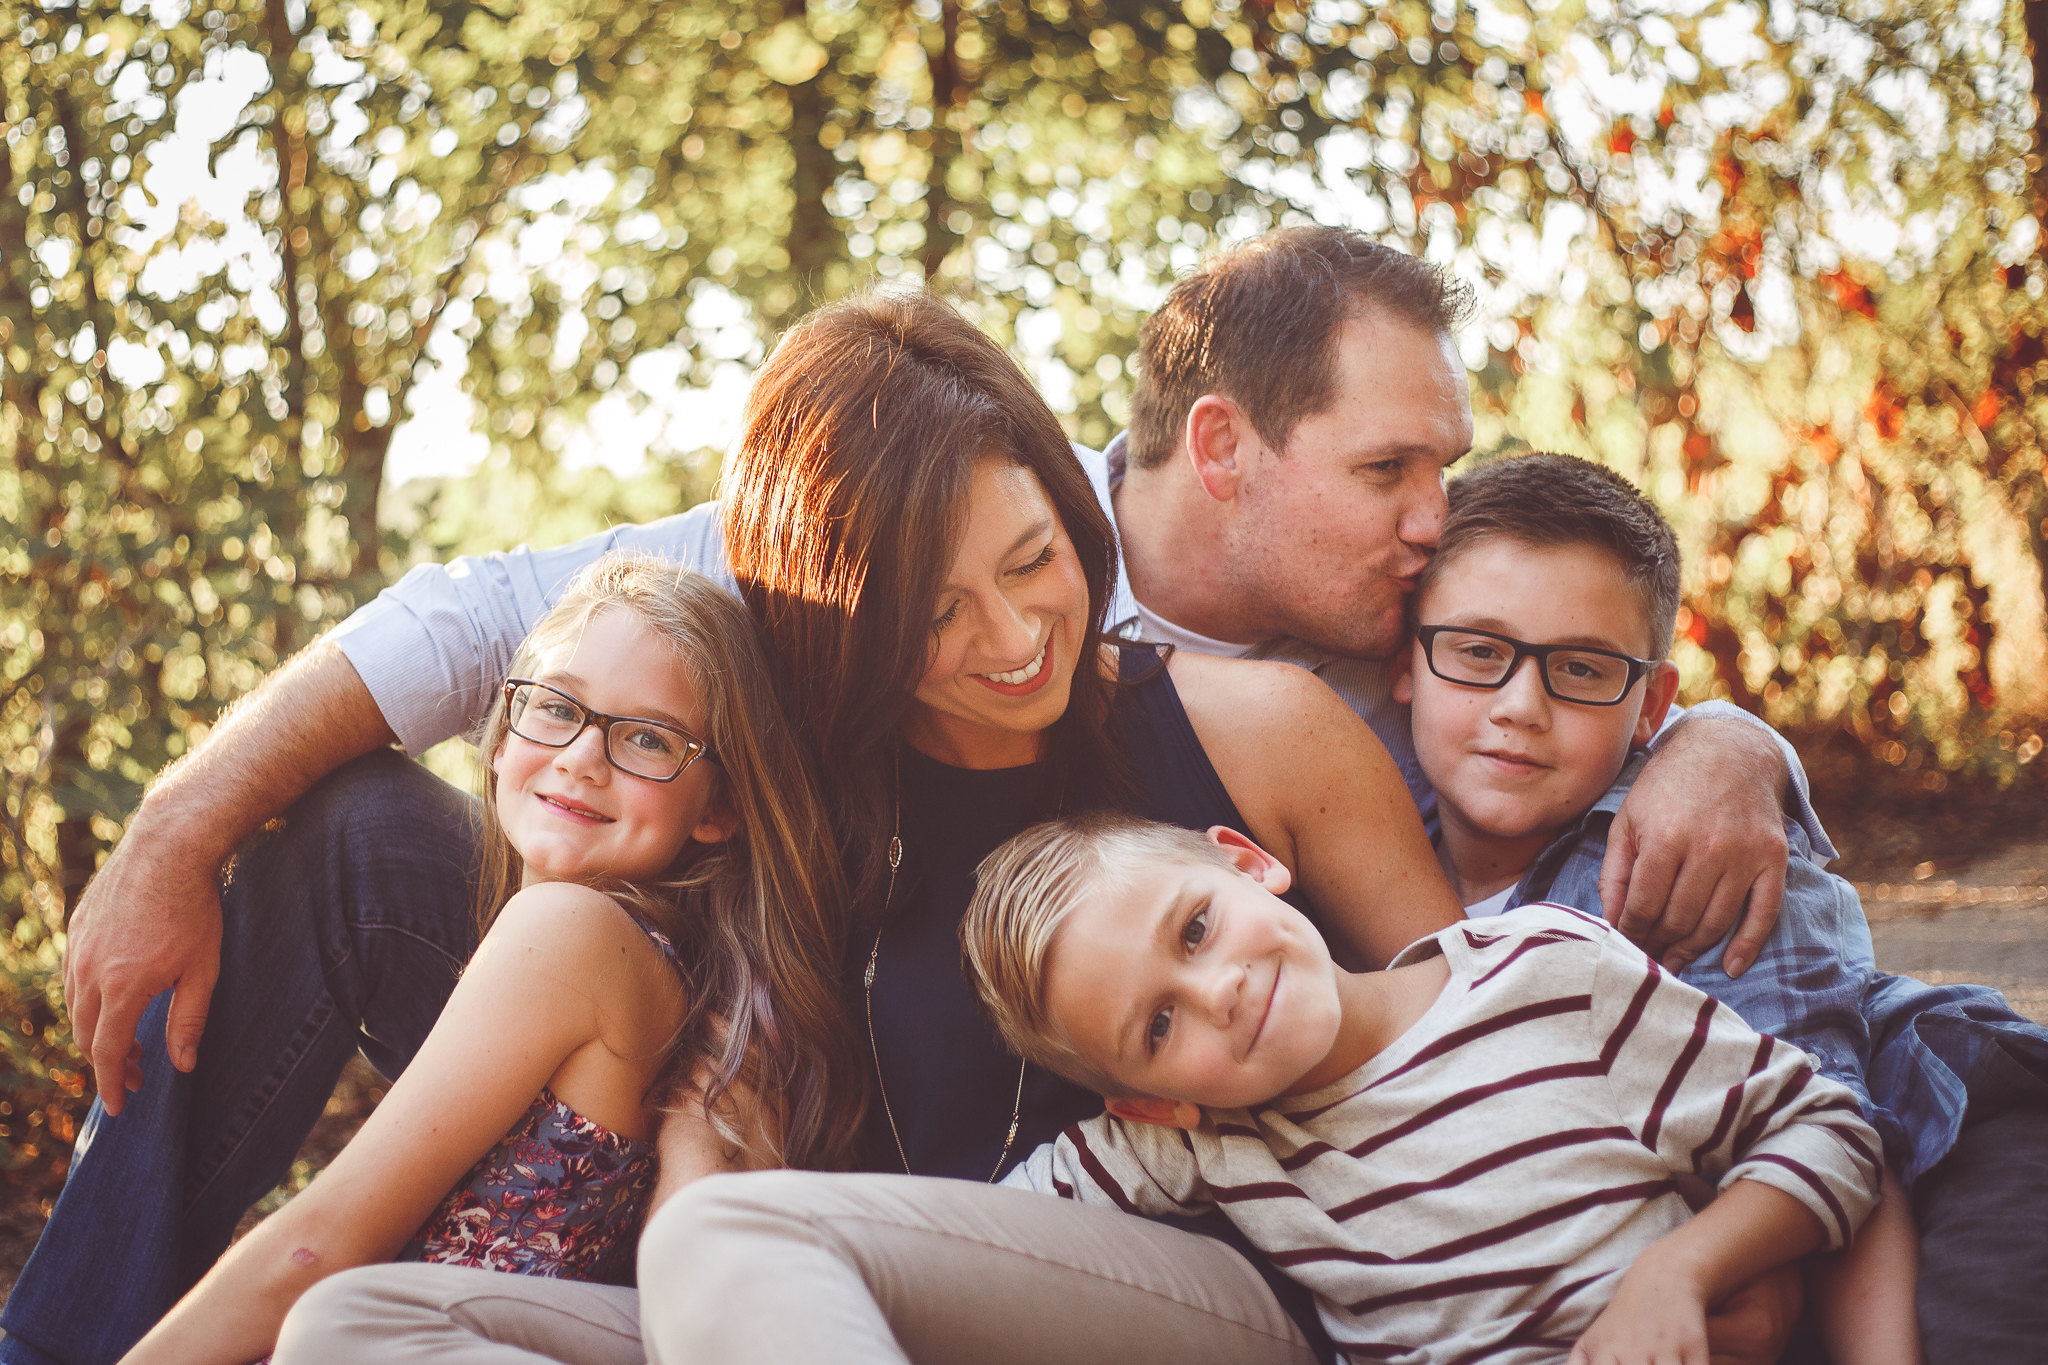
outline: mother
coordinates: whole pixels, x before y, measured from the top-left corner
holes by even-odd
[[[724,491],[724,549],[813,744],[863,917],[847,977],[853,1019],[875,1072],[865,1143],[874,1175],[782,1173],[703,1183],[664,1209],[644,1240],[640,1274],[646,1340],[659,1361],[850,1359],[1297,1361],[1311,1358],[1305,1336],[1252,1265],[1214,1237],[988,1186],[1017,1158],[1100,1105],[1099,1098],[1009,1057],[981,1017],[960,971],[956,934],[976,863],[1009,835],[1058,811],[1113,804],[1197,828],[1221,823],[1245,830],[1288,865],[1328,935],[1370,965],[1458,917],[1403,781],[1372,734],[1322,683],[1297,668],[1119,647],[1101,634],[1117,561],[1113,531],[1056,420],[1012,361],[950,308],[926,295],[889,293],[822,309],[789,333],[758,377]],[[337,1281],[288,1331],[282,1360],[381,1354],[432,1317],[464,1333],[480,1319],[457,1272],[406,1266]]]

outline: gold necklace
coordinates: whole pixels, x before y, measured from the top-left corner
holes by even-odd
[[[876,973],[880,947],[903,849],[900,833],[900,748],[895,761],[892,833],[887,852],[890,874],[882,912],[883,925],[878,928],[864,975],[864,989],[867,1028],[878,1088],[888,1122],[906,1175],[913,1175],[882,1077],[872,1013],[872,988]],[[1019,1129],[1021,1116],[1021,1091],[1028,1064],[1021,1059],[1012,1115],[998,1159],[986,1183],[993,1184],[1013,1145]]]

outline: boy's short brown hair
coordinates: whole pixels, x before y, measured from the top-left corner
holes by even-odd
[[[1128,887],[1140,864],[1215,864],[1237,869],[1227,853],[1195,831],[1110,812],[1094,812],[1033,826],[990,853],[977,869],[977,888],[959,930],[965,966],[984,1006],[1006,1044],[1022,1058],[1108,1097],[1123,1097],[1129,1092],[1071,1047],[1045,1009],[1046,966],[1059,926],[1085,898]]]
[[[1571,456],[1541,453],[1496,460],[1447,483],[1448,512],[1433,558],[1421,578],[1414,599],[1417,603],[1460,556],[1487,542],[1504,537],[1537,549],[1589,545],[1612,555],[1642,603],[1651,636],[1651,659],[1663,659],[1670,651],[1679,601],[1681,559],[1674,535],[1659,510],[1622,476],[1600,465]]]

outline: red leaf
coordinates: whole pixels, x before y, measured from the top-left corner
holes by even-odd
[[[1755,332],[1756,321],[1753,303],[1746,283],[1739,285],[1730,312],[1730,319],[1737,327],[1746,332]]]
[[[1888,379],[1881,378],[1866,405],[1866,414],[1884,440],[1895,439],[1903,429],[1904,407],[1901,395],[1893,388]]]
[[[1835,272],[1822,277],[1834,293],[1840,308],[1847,313],[1853,313],[1872,319],[1876,317],[1875,306],[1868,291],[1858,282],[1844,272]]]

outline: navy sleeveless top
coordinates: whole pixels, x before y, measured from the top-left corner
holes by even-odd
[[[856,932],[849,946],[848,980],[855,1025],[863,1028],[869,995],[879,1087],[866,1119],[861,1168],[982,1180],[999,1176],[1067,1126],[1103,1112],[1101,1097],[1038,1067],[1024,1068],[1018,1133],[998,1172],[997,1164],[1018,1092],[1020,1066],[985,1017],[962,970],[957,928],[972,896],[974,868],[999,845],[1033,823],[1053,817],[1061,802],[1038,766],[976,771],[946,765],[905,746],[898,777],[903,856],[891,913],[884,923],[871,993],[861,987],[875,931]],[[1170,676],[1149,649],[1125,647],[1115,704],[1141,797],[1133,814],[1198,830],[1220,824],[1243,831],[1247,826],[1195,735]],[[1325,1340],[1306,1290],[1270,1269],[1220,1215],[1199,1219],[1160,1219],[1228,1241],[1261,1270],[1313,1343]],[[1315,918],[1304,900],[1286,898]]]

